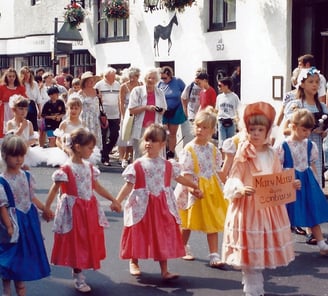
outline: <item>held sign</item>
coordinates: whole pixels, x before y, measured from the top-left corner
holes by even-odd
[[[262,208],[280,205],[296,201],[296,190],[294,186],[295,174],[293,169],[289,169],[279,173],[271,174],[267,175],[263,175],[253,176],[253,186],[255,189],[255,206],[257,210]]]

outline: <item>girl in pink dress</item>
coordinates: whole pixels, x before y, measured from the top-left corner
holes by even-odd
[[[90,156],[96,143],[96,137],[91,133],[82,128],[71,133],[71,156],[68,162],[55,172],[52,177],[54,182],[49,192],[45,207],[45,219],[49,221],[51,212],[50,207],[60,188],[61,195],[57,202],[57,208],[55,213],[54,228],[54,244],[52,252],[51,261],[54,265],[68,266],[73,269],[73,276],[76,289],[81,292],[88,292],[92,289],[86,284],[85,279],[82,273],[82,269],[100,269],[100,260],[104,259],[106,255],[103,226],[108,226],[108,222],[95,196],[94,191],[108,200],[112,201],[112,209],[119,211],[121,207],[108,191],[96,180],[99,175],[99,170],[86,161]]]
[[[169,272],[167,266],[167,259],[172,258],[178,258],[184,256],[185,252],[179,227],[180,221],[173,191],[171,187],[171,179],[175,179],[179,183],[186,185],[193,194],[198,197],[202,196],[202,192],[198,189],[198,185],[180,175],[180,169],[177,163],[175,165],[159,156],[166,145],[167,135],[166,131],[162,125],[156,124],[151,124],[145,131],[143,138],[143,145],[145,152],[144,156],[140,158],[126,168],[122,175],[126,181],[118,195],[117,199],[120,203],[128,196],[124,209],[124,225],[121,242],[120,258],[125,259],[130,259],[130,273],[136,276],[141,274],[138,263],[138,259],[147,259],[152,258],[160,263],[162,279],[167,280],[177,279],[178,275]]]
[[[264,295],[264,290],[262,270],[266,268],[274,268],[287,265],[294,259],[293,241],[291,237],[290,224],[285,205],[279,205],[256,210],[255,203],[257,196],[251,180],[253,176],[281,172],[282,168],[278,155],[269,144],[270,131],[275,118],[275,110],[269,103],[259,102],[246,106],[244,114],[244,121],[247,133],[247,139],[239,143],[234,161],[224,188],[224,196],[230,200],[225,223],[222,251],[222,260],[226,263],[242,270],[243,276],[244,291],[247,296],[255,296]],[[300,189],[300,182],[295,180],[295,187]]]

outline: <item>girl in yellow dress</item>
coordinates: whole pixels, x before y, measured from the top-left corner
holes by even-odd
[[[223,231],[228,202],[224,199],[220,183],[219,174],[222,162],[222,157],[220,151],[211,142],[211,138],[214,133],[217,121],[216,116],[212,107],[209,107],[197,113],[194,123],[195,134],[195,138],[185,146],[184,150],[180,154],[179,161],[182,167],[182,174],[188,178],[199,184],[199,188],[203,193],[203,198],[196,198],[179,185],[176,189],[177,202],[180,210],[180,215],[182,222],[182,235],[187,255],[182,258],[188,260],[193,260],[194,258],[187,243],[189,239],[191,230],[206,232],[210,256],[210,266],[214,268],[219,268],[223,266],[218,250],[218,232]]]

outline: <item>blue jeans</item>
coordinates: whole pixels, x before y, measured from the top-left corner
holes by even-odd
[[[234,122],[230,127],[224,127],[220,121],[218,123],[219,140],[218,145],[219,149],[221,149],[223,144],[223,141],[226,139],[230,138],[234,136],[236,132],[236,126]]]

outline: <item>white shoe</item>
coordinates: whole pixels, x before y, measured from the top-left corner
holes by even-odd
[[[128,163],[129,165],[128,160],[123,159],[122,162],[121,166],[123,166],[121,167],[125,169],[128,165]]]
[[[187,261],[191,261],[195,259],[191,251],[190,245],[186,245],[185,248],[186,255],[182,257],[182,259]]]
[[[328,244],[326,243],[324,243],[324,245],[320,247],[320,254],[324,256],[328,256]]]
[[[84,292],[89,292],[91,291],[91,287],[90,286],[86,284],[85,280],[85,276],[84,276],[81,271],[80,273],[74,273],[73,275],[74,281],[74,285],[76,289],[80,292],[86,293]]]

